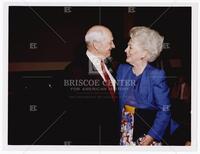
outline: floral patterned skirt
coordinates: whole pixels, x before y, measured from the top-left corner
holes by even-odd
[[[134,110],[133,108],[133,112],[131,112],[127,110],[126,110],[125,106],[122,111],[121,127],[120,136],[121,137],[120,140],[120,145],[134,145],[133,138],[134,121]]]
[[[120,145],[139,145],[141,140],[142,140],[144,136],[145,138],[145,134],[137,139],[136,141],[133,141],[134,125],[134,120],[135,108],[131,106],[125,105],[124,109],[123,107],[122,116],[121,123],[120,140]],[[151,145],[162,145],[161,142],[154,141]]]

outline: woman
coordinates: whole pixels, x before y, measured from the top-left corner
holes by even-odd
[[[159,56],[161,52],[164,38],[156,31],[146,27],[141,26],[139,27],[133,27],[130,31],[130,39],[127,47],[125,50],[127,56],[126,61],[129,64],[121,64],[118,69],[117,74],[117,80],[121,82],[118,84],[119,92],[119,97],[121,113],[121,134],[120,145],[155,145],[168,144],[164,137],[171,120],[170,103],[169,96],[169,89],[166,83],[165,71],[155,68],[147,63],[152,62]],[[176,128],[175,124],[172,128]]]

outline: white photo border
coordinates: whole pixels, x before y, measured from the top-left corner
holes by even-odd
[[[163,3],[157,2],[153,3],[153,2],[146,3],[140,2],[133,2],[129,3],[127,2],[115,3],[111,2],[107,3],[101,2],[89,3],[63,2],[59,2],[55,1],[50,3],[46,2],[28,2],[24,0],[20,2],[8,2],[4,3],[3,10],[4,14],[3,15],[4,19],[3,24],[3,54],[2,58],[3,62],[3,83],[2,81],[3,86],[2,93],[3,91],[2,99],[3,99],[2,103],[3,107],[3,119],[2,117],[3,125],[3,136],[2,138],[3,150],[10,150],[29,151],[48,150],[52,151],[56,150],[67,151],[87,150],[114,151],[112,150],[119,151],[165,151],[178,152],[182,151],[195,152],[197,149],[197,127],[198,123],[197,112],[197,99],[198,95],[197,82],[197,76],[198,68],[197,70],[198,58],[198,53],[197,55],[198,47],[198,38],[197,34],[198,30],[198,4],[195,2],[189,2],[185,3],[181,2],[172,3],[168,2]],[[192,38],[191,42],[192,46],[192,61],[191,65],[192,75],[191,73],[192,81],[192,94],[191,113],[192,117],[191,126],[192,127],[191,132],[191,138],[192,146],[169,146],[151,147],[153,146],[145,147],[135,146],[134,148],[130,146],[65,146],[67,145],[59,146],[47,146],[29,145],[31,146],[19,145],[21,146],[8,145],[7,139],[8,135],[8,33],[9,35],[8,26],[8,12],[9,6],[73,6],[114,6],[112,7],[121,6],[140,6],[144,7],[153,6],[157,7],[162,6],[190,6],[192,9]]]

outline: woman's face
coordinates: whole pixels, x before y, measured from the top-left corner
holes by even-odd
[[[129,40],[127,48],[125,50],[127,56],[126,61],[127,63],[132,64],[136,63],[142,60],[143,57],[144,59],[145,53],[142,49],[137,43],[134,43],[130,41]]]

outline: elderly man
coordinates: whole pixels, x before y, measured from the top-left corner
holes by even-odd
[[[115,46],[113,42],[113,38],[112,33],[108,28],[100,25],[97,25],[90,28],[87,32],[85,36],[85,41],[87,46],[87,50],[85,55],[76,61],[71,63],[66,69],[66,73],[64,83],[66,89],[68,109],[67,109],[69,117],[68,116],[67,131],[67,139],[73,145],[115,145],[119,144],[119,137],[118,104],[116,94],[116,81],[110,70],[104,62],[107,57],[110,57],[111,51]]]

